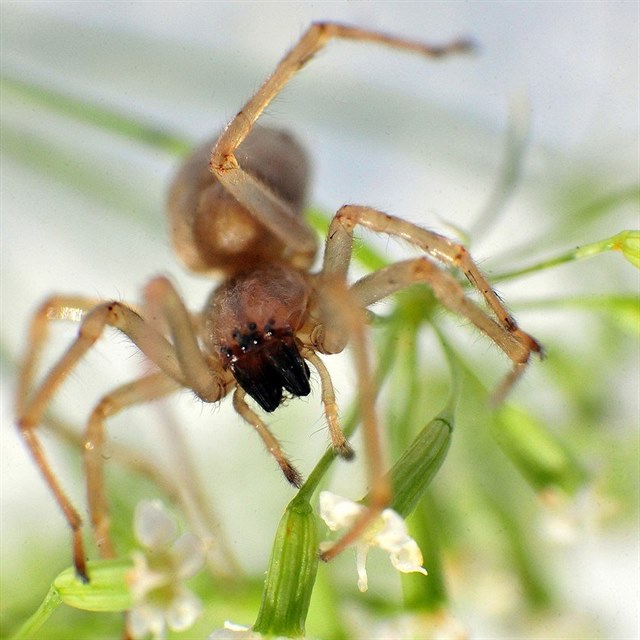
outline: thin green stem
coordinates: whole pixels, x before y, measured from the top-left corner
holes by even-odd
[[[47,620],[55,610],[62,602],[59,592],[54,585],[52,585],[40,606],[29,619],[25,622],[10,640],[25,640],[38,637],[36,633]]]
[[[168,132],[164,127],[160,128],[133,118],[128,114],[119,113],[113,109],[57,91],[44,86],[6,75],[2,75],[2,91],[10,90],[34,103],[79,122],[86,122],[108,131],[175,155],[185,155],[191,148],[193,144],[180,134]]]
[[[611,250],[623,252],[628,261],[640,266],[640,258],[636,257],[637,251],[636,245],[638,241],[639,231],[625,230],[611,237],[582,246],[549,259],[538,262],[526,267],[505,272],[492,277],[492,281],[502,281],[515,278],[577,260],[594,256]]]

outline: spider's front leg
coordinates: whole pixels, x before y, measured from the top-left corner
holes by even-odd
[[[87,426],[85,438],[85,459],[88,503],[95,540],[102,557],[110,557],[115,554],[109,533],[109,511],[104,482],[104,464],[105,420],[131,406],[159,399],[183,387],[190,388],[206,402],[217,402],[228,392],[229,382],[218,363],[207,358],[200,350],[191,317],[172,284],[165,278],[155,278],[145,288],[146,309],[150,318],[135,334],[128,334],[132,340],[161,370],[122,386],[102,398],[91,414]],[[162,334],[168,330],[173,342],[169,344]]]

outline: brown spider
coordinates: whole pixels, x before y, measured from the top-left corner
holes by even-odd
[[[190,314],[169,279],[157,276],[145,287],[145,317],[119,301],[99,302],[81,297],[52,296],[39,309],[32,320],[28,350],[18,379],[17,406],[19,430],[72,529],[75,568],[82,579],[88,579],[81,533],[81,519],[63,491],[44,454],[35,429],[58,388],[108,325],[122,331],[155,366],[156,370],[103,396],[88,418],[84,441],[88,504],[95,539],[102,557],[114,556],[103,476],[104,421],[129,406],[157,399],[184,387],[190,389],[206,403],[220,402],[233,388],[233,406],[240,416],[254,427],[292,485],[300,486],[301,477],[259,415],[246,402],[247,393],[268,413],[276,410],[285,393],[302,397],[310,393],[310,364],[319,374],[323,405],[334,450],[345,459],[354,455],[340,428],[334,391],[327,369],[317,354],[340,353],[350,341],[354,355],[365,447],[369,461],[370,507],[350,531],[321,556],[327,561],[354,542],[390,500],[375,409],[375,396],[365,335],[367,306],[417,282],[427,283],[444,307],[465,317],[498,345],[515,364],[496,393],[501,398],[524,370],[532,352],[541,353],[540,344],[517,325],[463,246],[438,234],[366,206],[348,205],[341,207],[330,224],[321,271],[309,273],[317,248],[316,236],[303,219],[308,170],[305,152],[287,132],[254,126],[257,119],[286,83],[333,37],[375,42],[433,57],[469,50],[469,43],[460,39],[438,48],[336,23],[313,24],[218,138],[196,150],[184,163],[170,190],[168,212],[173,240],[178,255],[192,271],[221,273],[225,279],[210,296],[201,314]],[[356,225],[403,239],[424,251],[425,256],[399,262],[362,277],[351,286],[346,283]],[[50,320],[82,317],[78,337],[34,390],[34,374]],[[458,267],[485,299],[491,313],[485,311],[465,295],[464,289],[445,267]]]

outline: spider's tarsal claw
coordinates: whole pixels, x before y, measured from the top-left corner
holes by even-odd
[[[76,573],[78,577],[84,584],[88,584],[90,581],[88,573],[82,540],[82,537],[79,529],[74,529],[73,534],[73,540],[72,544],[73,548],[73,561]]]
[[[345,441],[345,442],[339,445],[334,446],[334,450],[336,454],[345,460],[350,460],[354,459],[355,455],[355,451],[354,450],[349,443]]]
[[[279,463],[282,471],[286,478],[288,482],[297,488],[301,487],[303,483],[303,478],[299,471],[290,463],[287,461],[283,461]]]
[[[326,552],[320,552],[318,555],[319,559],[323,562],[328,562],[330,558],[326,558]]]
[[[531,353],[537,353],[542,359],[544,356],[544,349],[542,345],[533,337],[516,326],[512,331],[513,335],[517,338],[519,342],[526,346]]]
[[[76,574],[83,584],[89,584],[90,580],[87,570],[86,563],[83,557],[80,562],[74,559],[74,563]]]

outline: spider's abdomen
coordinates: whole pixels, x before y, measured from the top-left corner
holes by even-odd
[[[285,247],[278,238],[255,219],[225,188],[210,171],[209,159],[214,139],[194,150],[184,163],[171,184],[167,206],[170,229],[175,250],[185,265],[193,271],[202,272],[219,270],[231,274],[249,266],[280,259],[285,253]],[[306,154],[301,145],[286,131],[256,126],[236,151],[237,159],[247,172],[257,178],[288,206],[293,214],[300,216],[305,205],[309,166]]]
[[[205,308],[207,339],[211,349],[232,372],[238,384],[268,412],[274,411],[282,401],[284,390],[295,396],[305,396],[310,393],[309,370],[299,351],[295,333],[304,320],[308,298],[308,284],[299,272],[284,264],[270,264],[241,273],[215,290]]]

